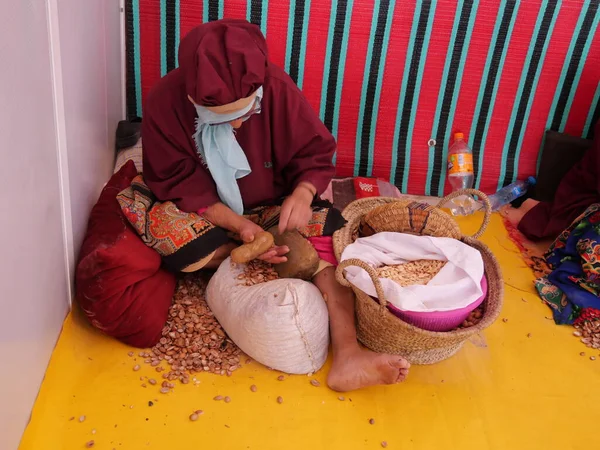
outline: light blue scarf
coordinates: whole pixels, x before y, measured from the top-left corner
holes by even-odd
[[[251,174],[251,169],[246,156],[236,139],[234,129],[228,122],[238,119],[248,113],[256,104],[260,105],[263,91],[261,86],[257,91],[256,98],[251,104],[242,110],[228,114],[217,114],[200,105],[195,105],[197,114],[195,135],[193,135],[199,156],[206,165],[216,185],[218,194],[222,202],[239,215],[244,213],[244,207],[241,194],[236,180]]]

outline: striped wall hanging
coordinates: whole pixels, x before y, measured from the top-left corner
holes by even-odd
[[[340,176],[373,176],[390,180],[407,193],[441,195],[448,191],[446,180],[446,157],[453,131],[464,131],[473,150],[476,187],[490,193],[513,180],[535,174],[538,167],[543,134],[547,128],[590,139],[600,115],[600,0],[269,0],[126,0],[127,106],[129,117],[141,116],[143,101],[152,85],[176,66],[179,39],[197,24],[226,17],[243,18],[259,26],[267,39],[271,60],[289,73],[337,140],[336,168]]]

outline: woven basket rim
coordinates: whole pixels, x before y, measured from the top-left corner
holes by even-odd
[[[488,291],[484,303],[493,307],[487,306],[483,316],[477,324],[468,328],[461,328],[445,332],[424,330],[406,322],[393,314],[386,308],[383,313],[400,322],[402,327],[409,331],[434,338],[450,338],[463,341],[487,328],[498,318],[503,304],[504,286],[501,269],[491,250],[482,242],[472,237],[463,235],[459,240],[481,252],[488,253],[491,263],[485,264],[484,271],[488,285]],[[335,232],[333,242],[336,256],[341,262],[341,255],[346,246],[353,242],[352,237],[358,228],[361,218],[375,207],[392,202],[406,205],[414,203],[422,203],[411,200],[406,200],[390,197],[370,197],[356,200],[348,205],[342,213],[347,222],[346,226]],[[365,296],[370,297],[361,290],[350,284],[352,289],[359,292]],[[490,295],[494,295],[496,301],[491,302]]]
[[[418,334],[434,337],[446,338],[450,336],[454,337],[460,337],[464,340],[490,326],[499,316],[503,301],[503,282],[499,286],[499,291],[497,295],[499,299],[498,306],[495,312],[488,308],[484,312],[482,319],[476,324],[467,328],[459,328],[448,331],[432,331],[423,329],[406,322],[392,313],[386,307],[382,314],[387,315],[394,320],[400,321],[403,327]],[[468,237],[466,238],[475,242],[464,242],[480,251],[477,247],[480,246],[489,251],[486,245],[479,241]],[[483,303],[488,302],[491,289],[491,284],[488,279],[488,291]],[[353,291],[359,291],[366,297],[371,297],[352,284]],[[498,275],[501,280],[501,274],[499,271]],[[493,267],[493,269],[499,269],[499,267]],[[378,299],[374,300],[379,304]],[[485,272],[487,278],[487,269]]]

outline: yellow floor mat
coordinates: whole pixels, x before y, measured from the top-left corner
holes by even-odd
[[[150,365],[144,365],[139,372],[132,372],[133,360],[126,355],[131,349],[94,331],[76,311],[68,317],[49,366],[20,449],[26,450],[81,449],[93,439],[95,449],[135,450],[140,449],[376,449],[387,443],[387,449],[459,449],[528,449],[600,449],[600,438],[596,427],[600,416],[600,360],[590,361],[591,352],[572,336],[572,328],[556,326],[549,318],[551,313],[534,292],[531,273],[508,238],[499,217],[495,216],[483,239],[498,257],[504,270],[506,294],[502,316],[507,322],[499,320],[478,339],[468,343],[455,357],[436,365],[412,367],[408,381],[400,385],[370,388],[344,395],[344,401],[325,387],[326,367],[315,376],[322,382],[320,387],[312,387],[307,376],[292,376],[278,382],[279,374],[253,362],[227,378],[202,373],[199,385],[179,385],[172,394],[160,395],[158,387],[141,388],[140,375],[156,376]],[[462,230],[474,232],[479,216],[461,220]],[[187,417],[198,408],[205,412],[197,422],[191,422]],[[213,401],[216,395],[231,396],[230,404]],[[259,388],[255,394],[248,389],[253,383]],[[278,395],[284,398],[283,405],[276,401]]]

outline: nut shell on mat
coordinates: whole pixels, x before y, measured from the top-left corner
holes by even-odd
[[[482,304],[483,316],[475,326],[444,332],[438,332],[423,330],[405,322],[389,311],[377,270],[357,259],[342,261],[336,271],[336,278],[342,285],[351,287],[356,296],[357,333],[359,340],[367,347],[377,352],[401,355],[413,364],[431,364],[447,359],[460,350],[466,340],[490,326],[499,316],[503,300],[503,282],[501,270],[495,257],[486,245],[476,239],[483,234],[489,222],[491,208],[485,194],[471,189],[456,192],[445,198],[436,206],[393,198],[375,197],[356,200],[344,210],[343,215],[348,222],[346,226],[334,234],[333,242],[336,256],[340,261],[343,250],[359,237],[359,229],[371,229],[374,233],[387,231],[458,239],[479,251],[482,257],[488,286],[487,296]],[[452,217],[440,209],[448,200],[464,194],[478,195],[486,207],[482,227],[473,237],[464,236]],[[345,278],[345,268],[355,265],[363,269],[372,277],[378,296],[374,299],[349,283]],[[413,281],[417,281],[420,275],[412,273]]]

